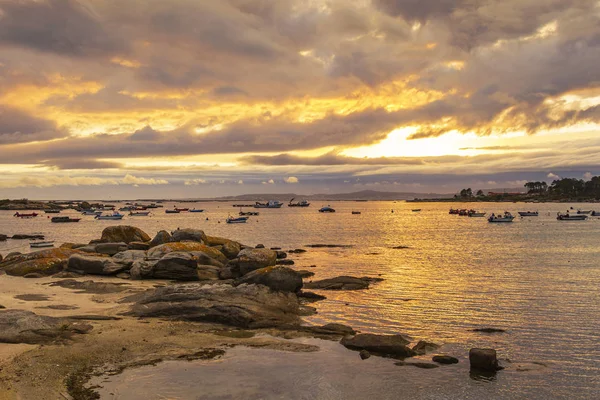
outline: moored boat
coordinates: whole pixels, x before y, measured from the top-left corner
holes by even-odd
[[[488,219],[489,222],[494,223],[504,223],[513,222],[514,217],[510,212],[506,211],[502,214],[497,215],[493,213],[492,214]]]
[[[309,207],[310,205],[309,201],[303,200],[299,202],[293,203],[294,198],[293,198],[289,201],[288,206],[289,207]]]
[[[34,212],[32,213],[22,213],[16,212],[14,215],[14,217],[25,218],[25,219],[37,217],[38,215],[39,214]]]
[[[281,208],[283,204],[283,203],[276,200],[270,200],[266,203],[255,202],[254,208]]]
[[[82,212],[82,215],[88,216],[92,216],[101,215],[102,213],[102,211],[96,210],[86,210]]]
[[[413,209],[410,211],[415,212],[419,212],[423,209]]]
[[[180,212],[179,210],[175,209],[166,209],[165,212],[167,214],[175,214],[175,213],[179,214]]]
[[[578,221],[585,220],[589,217],[588,216],[584,214],[569,214],[569,212],[563,214],[559,212],[558,214],[557,212],[557,220],[564,221]]]
[[[30,241],[30,248],[38,248],[53,247],[54,245],[54,241]]]
[[[131,211],[129,214],[129,216],[148,216],[150,213],[150,211]]]
[[[475,212],[475,210],[460,209],[458,213],[459,216],[468,216],[470,212]]]
[[[60,216],[58,217],[53,217],[51,218],[51,222],[56,223],[65,223],[78,222],[82,219],[78,218],[72,218],[68,216]]]
[[[174,209],[180,212],[188,212],[189,210],[189,208],[176,208]]]
[[[581,209],[577,210],[577,214],[580,215],[588,215],[592,213],[592,211],[590,210],[579,210]]]
[[[251,212],[253,211],[246,212],[240,211],[239,214],[241,216],[258,216],[259,214],[259,212]]]
[[[518,214],[522,217],[526,217],[539,216],[539,215],[538,211],[519,211]]]
[[[331,213],[335,212],[335,209],[328,205],[329,206],[324,206],[318,210],[318,211],[322,213],[327,213],[325,212]]]
[[[352,211],[352,214],[355,215],[359,215],[362,213],[359,211]]]
[[[109,215],[96,215],[95,219],[102,220],[120,220],[125,216],[122,214],[117,213],[119,212],[114,212],[113,214]]]
[[[469,217],[485,217],[486,213],[487,212],[478,212],[474,210],[470,210],[468,214]]]
[[[237,223],[246,223],[248,219],[248,217],[236,217],[238,218],[232,217],[231,216],[226,219],[226,223],[230,224]]]
[[[204,209],[197,209],[193,208],[195,209],[190,209],[189,212],[192,213],[200,213],[204,212]]]
[[[455,209],[451,208],[449,211],[449,214],[454,215],[458,215],[460,211],[459,209]]]
[[[43,211],[47,214],[56,214],[60,213],[61,210],[51,209],[53,210],[45,210]]]

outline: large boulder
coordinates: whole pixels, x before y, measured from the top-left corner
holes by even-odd
[[[360,277],[362,278],[347,276],[341,276],[333,278],[326,279],[303,284],[305,288],[310,289],[333,290],[356,290],[367,289],[371,283],[382,281],[383,279],[378,278]]]
[[[208,236],[207,234],[205,243],[210,246],[214,246],[223,245],[231,240],[226,238],[220,237]]]
[[[221,251],[228,259],[232,259],[236,258],[241,250],[241,244],[237,242],[231,241],[226,241],[222,246]]]
[[[106,243],[101,243],[94,245],[95,251],[97,253],[112,256],[120,252],[128,250],[128,246],[125,242],[121,242],[115,243],[110,242]]]
[[[131,310],[126,314],[138,317],[154,317],[193,321],[214,322],[244,328],[267,328],[300,323],[299,315],[300,309],[297,298],[294,294],[272,291],[266,287],[259,285],[242,285],[235,287],[227,285],[204,285],[197,282],[188,284],[172,285],[150,290],[132,305]]]
[[[151,241],[150,243],[150,247],[154,247],[163,244],[171,242],[171,236],[168,231],[162,230],[161,229]]]
[[[75,254],[68,258],[67,270],[70,271],[82,274],[105,275],[114,275],[126,269],[126,266],[122,264],[116,263],[110,258],[108,257],[79,254]]]
[[[228,262],[227,258],[218,250],[198,242],[171,242],[173,243],[168,243],[151,248],[147,253],[149,258],[161,258],[166,254],[173,252],[203,252],[208,256],[224,264]]]
[[[169,279],[183,281],[195,281],[199,280],[197,269],[197,258],[192,255],[193,254],[182,252],[171,252],[162,257],[154,266],[152,270],[152,277],[158,279]]]
[[[128,270],[132,266],[135,261],[140,260],[144,260],[146,257],[146,252],[142,250],[126,250],[116,254],[112,257],[112,261],[124,265]]]
[[[73,254],[79,253],[78,250],[62,248],[50,248],[26,254],[18,254],[7,256],[0,264],[0,270],[4,270],[8,275],[19,276],[24,276],[30,274],[39,274],[42,276],[49,276],[57,273],[66,268],[68,258]]]
[[[140,229],[136,227],[125,225],[120,225],[118,226],[111,226],[104,229],[101,236],[101,242],[123,242],[128,244],[132,242],[147,242],[151,240],[151,238],[145,232]]]
[[[146,260],[137,260],[132,263],[129,273],[130,273],[130,279],[135,280],[145,279],[149,279],[153,277],[153,268],[157,261],[156,260],[152,261]]]
[[[203,231],[196,229],[186,228],[184,229],[178,229],[172,232],[172,241],[174,242],[191,241],[203,243],[207,243],[207,237]]]
[[[469,352],[470,369],[477,370],[487,372],[494,372],[500,369],[497,358],[497,353],[495,349],[490,349],[472,348]]]
[[[146,251],[150,249],[150,244],[146,242],[132,242],[128,244],[128,249],[133,250],[142,250]]]
[[[90,325],[71,323],[64,319],[38,315],[30,311],[18,310],[0,310],[0,343],[16,343],[39,344],[52,343],[58,341],[63,341],[70,338],[76,334],[81,334],[89,332],[92,328]]]
[[[4,234],[0,234],[0,241],[6,241],[8,237],[8,236]]]
[[[241,250],[236,258],[230,261],[230,265],[233,271],[240,276],[242,276],[252,271],[263,268],[276,265],[276,252],[271,250],[262,248],[258,249],[245,248]]]
[[[302,279],[294,270],[286,267],[276,266],[272,266],[252,271],[235,281],[235,286],[246,283],[247,284],[260,284],[266,286],[275,291],[291,292],[295,293],[301,290],[303,284]]]
[[[353,350],[366,350],[373,354],[384,356],[397,357],[411,357],[415,355],[415,352],[406,345],[411,342],[402,335],[388,335],[366,334],[358,334],[354,336],[347,336],[342,339],[340,343],[346,347]]]

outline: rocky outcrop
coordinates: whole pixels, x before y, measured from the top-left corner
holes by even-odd
[[[93,329],[91,325],[71,323],[64,319],[38,315],[30,311],[18,310],[0,310],[0,343],[9,343],[45,344],[70,339],[73,335],[86,333]]]
[[[457,358],[447,355],[436,355],[432,357],[432,361],[442,364],[455,364],[460,362]]]
[[[149,245],[151,246],[149,247],[155,247],[160,245],[163,244],[171,242],[171,236],[168,231],[162,230],[161,229],[151,241]]]
[[[236,258],[241,250],[241,246],[240,243],[232,241],[226,241],[222,246],[221,252],[229,259],[233,259]]]
[[[476,370],[486,372],[495,372],[502,368],[500,368],[498,363],[496,350],[490,349],[472,348],[469,352],[469,356],[470,366],[472,370]]]
[[[346,347],[353,350],[366,350],[373,354],[382,356],[399,357],[411,357],[415,355],[415,352],[407,346],[410,341],[401,335],[387,335],[365,334],[360,334],[353,336],[348,336],[343,338],[340,343]]]
[[[171,240],[174,242],[191,241],[203,243],[203,244],[207,242],[207,237],[203,231],[196,229],[187,228],[183,229],[178,229],[172,232]]]
[[[240,251],[237,257],[229,262],[233,272],[241,276],[255,270],[276,265],[276,252],[268,249],[255,249],[245,248]]]
[[[127,315],[139,317],[155,317],[194,321],[214,322],[244,328],[265,328],[300,323],[299,316],[300,308],[295,294],[280,292],[275,292],[261,285],[242,285],[235,287],[227,285],[204,285],[199,283],[166,286],[152,290],[143,295],[131,308]]]
[[[112,257],[112,261],[116,263],[121,264],[126,268],[124,269],[130,269],[134,262],[138,260],[146,260],[146,252],[142,250],[126,250],[116,254]]]
[[[79,254],[74,254],[68,258],[67,270],[70,271],[82,274],[105,275],[114,275],[126,269],[126,268],[123,264],[115,263],[112,259],[108,257]]]
[[[113,242],[111,243],[119,242],[123,242],[127,244],[134,242],[149,242],[151,239],[145,232],[140,229],[136,227],[125,225],[121,225],[117,226],[111,226],[104,229],[102,233],[100,241],[103,242]]]
[[[158,279],[169,279],[183,281],[195,281],[199,280],[197,269],[197,259],[189,253],[179,252],[172,252],[167,254],[153,265],[151,276]]]
[[[151,248],[148,252],[148,257],[157,259],[161,258],[166,254],[173,252],[202,252],[211,258],[220,262],[225,265],[228,261],[224,254],[214,248],[210,247],[198,242],[171,242],[173,243],[168,243]]]
[[[42,276],[49,276],[57,273],[66,268],[68,258],[73,254],[79,253],[79,250],[68,249],[64,248],[52,248],[25,254],[17,254],[6,257],[0,264],[0,270],[4,270],[8,275],[19,276],[24,276],[30,274],[39,274]]]
[[[296,270],[296,273],[301,276],[300,277],[304,278],[308,278],[314,276],[315,274],[314,272],[306,270]]]
[[[153,278],[153,268],[157,261],[156,260],[150,261],[146,260],[138,260],[133,262],[129,272],[130,274],[130,279],[134,280],[149,279]]]
[[[114,243],[110,242],[111,243],[101,243],[94,245],[95,252],[100,254],[104,254],[112,256],[120,252],[128,250],[128,245],[123,242]]]
[[[338,277],[327,279],[306,283],[304,285],[305,288],[310,289],[333,290],[354,290],[369,289],[370,284],[384,280],[380,278],[360,277],[362,278],[347,276]]]
[[[247,284],[258,284],[266,286],[275,291],[291,292],[295,293],[301,290],[303,284],[302,279],[294,270],[286,267],[276,266],[272,267],[267,267],[252,271],[235,281],[234,285]]]

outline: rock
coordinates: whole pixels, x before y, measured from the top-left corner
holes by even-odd
[[[219,279],[224,280],[232,279],[235,277],[233,271],[228,267],[220,269],[219,274]]]
[[[278,250],[276,250],[276,257],[278,260],[281,259],[286,259],[288,255],[287,254],[286,252]],[[272,248],[271,250],[273,250]]]
[[[295,271],[286,267],[273,266],[269,267],[258,269],[248,273],[234,282],[235,286],[243,284],[260,284],[266,286],[275,291],[291,292],[295,293],[301,290],[303,284],[302,279]]]
[[[22,277],[27,278],[41,278],[46,276],[39,273],[29,273],[25,275]]]
[[[151,248],[163,244],[171,242],[171,235],[166,231],[161,229],[151,241],[149,245]]]
[[[276,265],[293,265],[295,264],[294,260],[288,259],[279,259],[277,260],[276,261]]]
[[[326,299],[326,297],[312,292],[305,291],[301,291],[296,295],[301,299],[303,299],[308,302],[314,302],[324,300]]]
[[[313,282],[305,283],[304,287],[308,289],[335,290],[356,290],[367,289],[371,283],[383,281],[379,278],[362,277],[360,278],[348,276],[341,276],[339,277],[331,278]]]
[[[56,286],[76,290],[76,293],[84,294],[85,293],[98,294],[117,293],[129,290],[129,285],[125,283],[97,282],[89,280],[87,281],[80,281],[72,279],[65,279],[63,280],[48,283],[44,284],[52,287]]]
[[[235,287],[227,285],[205,285],[197,283],[164,286],[147,292],[133,305],[127,315],[139,317],[154,317],[193,321],[211,322],[251,329],[275,327],[283,325],[295,325],[300,323],[299,315],[300,309],[296,296],[290,293],[272,291],[266,287],[259,285],[242,285]]]
[[[129,273],[132,280],[148,279],[153,277],[153,268],[157,261],[153,261],[135,260],[131,266]]]
[[[145,251],[150,249],[150,244],[146,242],[131,242],[130,244],[129,242],[128,248],[131,250],[141,250]]]
[[[280,247],[271,247],[270,249],[275,251],[282,250],[282,248]]]
[[[93,245],[87,245],[79,248],[78,250],[81,252],[89,253],[93,253],[96,254],[96,244],[91,244]]]
[[[471,369],[490,372],[494,372],[500,369],[498,363],[496,350],[492,349],[488,349],[472,348],[469,352],[469,357],[470,365]]]
[[[131,277],[129,273],[125,272],[121,272],[116,275],[117,278],[124,279],[130,279]]]
[[[107,257],[78,254],[74,254],[68,258],[67,270],[83,274],[104,275],[115,275],[126,268],[123,264],[115,263],[111,258]]]
[[[188,253],[192,255],[197,259],[198,264],[208,265],[220,268],[224,268],[225,264],[221,262],[216,260],[209,255],[202,251],[193,251]]]
[[[60,248],[72,249],[76,249],[87,246],[86,244],[78,243],[72,243],[68,242],[60,245]]]
[[[423,362],[408,362],[401,361],[393,363],[398,366],[411,366],[423,369],[430,369],[439,368],[439,366],[435,364]]]
[[[214,246],[223,245],[232,240],[226,238],[210,236],[209,237],[207,234],[205,243],[210,246]]]
[[[187,228],[185,229],[178,229],[172,232],[172,241],[174,242],[191,241],[203,243],[203,244],[207,242],[207,237],[203,231],[196,229]]]
[[[223,268],[216,267],[212,265],[207,265],[197,264],[197,270],[198,280],[204,281],[207,280],[216,280],[220,279],[220,273]]]
[[[457,358],[447,355],[437,355],[432,357],[432,361],[442,364],[455,364],[460,362]]]
[[[359,353],[360,358],[363,360],[367,359],[371,357],[371,354],[366,350],[361,350]]]
[[[503,329],[487,327],[485,328],[478,328],[471,330],[474,332],[493,333],[502,333],[507,332]]]
[[[0,342],[5,343],[14,343],[43,344],[67,340],[76,334],[80,334],[89,332],[93,328],[89,325],[79,324],[74,324],[64,319],[38,315],[30,311],[18,310],[0,310]]]
[[[11,252],[6,255],[5,260],[6,261],[11,258],[21,255],[23,253],[17,252]]]
[[[149,258],[154,258],[158,259],[171,252],[202,252],[211,258],[218,261],[223,264],[227,264],[228,260],[223,253],[209,246],[196,242],[171,242],[173,243],[168,243],[157,246],[150,249],[147,254]]]
[[[298,254],[307,252],[307,250],[303,249],[296,249],[292,250],[289,250],[288,253],[294,254]]]
[[[266,249],[249,249],[245,248],[240,251],[237,258],[229,262],[232,270],[240,276],[242,276],[252,271],[263,268],[276,265],[276,254],[274,251]]]
[[[6,241],[8,237],[8,236],[4,234],[0,234],[0,241]]]
[[[265,247],[265,245],[263,244],[258,244],[254,247],[257,249],[264,249]]]
[[[184,281],[195,281],[199,280],[197,269],[197,258],[188,253],[182,252],[171,252],[162,257],[154,266],[152,270],[152,277],[159,279],[168,279]]]
[[[128,245],[122,242],[118,243],[100,243],[95,245],[95,252],[100,254],[104,254],[112,256],[120,252],[128,250]]]
[[[398,249],[396,250],[403,249],[408,249],[411,247],[403,245],[399,245],[399,246],[392,247],[392,249]]]
[[[45,276],[49,276],[57,273],[63,270],[67,264],[67,260],[71,255],[80,252],[77,250],[58,248],[50,248],[26,254],[10,255],[5,258],[0,264],[0,270],[4,270],[8,275],[19,276],[24,276],[31,273],[37,273]]]
[[[134,262],[138,260],[145,260],[146,256],[146,252],[142,250],[126,250],[116,254],[112,257],[112,261],[116,263],[121,264],[127,269],[131,268]]]
[[[5,309],[6,307],[2,305],[0,305],[0,309]]]
[[[423,355],[430,351],[433,351],[439,348],[440,346],[434,343],[429,342],[425,341],[419,341],[412,349],[415,353],[419,355]]]
[[[51,276],[54,278],[62,278],[60,279],[69,278],[79,278],[83,276],[84,275],[73,272],[67,271],[66,271],[62,271],[58,273]]]
[[[306,278],[311,277],[315,275],[315,273],[311,271],[305,270],[296,270],[296,273],[301,276],[299,277]]]
[[[41,240],[45,239],[44,235],[38,234],[28,235],[30,234],[16,234],[11,237],[11,239],[16,240],[24,240],[28,239]]]
[[[406,346],[410,341],[401,335],[388,335],[366,334],[356,334],[358,335],[344,337],[340,343],[346,347],[353,350],[366,350],[376,355],[396,357],[411,357],[415,355],[414,351]]]
[[[306,247],[315,248],[350,248],[354,246],[352,245],[348,245],[328,244],[309,244],[311,245],[306,245]]]
[[[136,227],[125,225],[120,225],[116,226],[110,226],[106,228],[102,231],[101,240],[103,242],[123,242],[127,244],[134,242],[147,242],[151,240],[151,239],[145,232],[140,229]]]
[[[241,250],[241,246],[240,243],[232,241],[226,241],[222,246],[221,252],[229,259],[233,259],[236,258]]]
[[[334,334],[343,336],[350,335],[354,335],[356,334],[355,330],[351,327],[341,324],[333,323],[329,323],[322,326],[314,327],[310,327],[313,332],[317,333],[321,333]]]

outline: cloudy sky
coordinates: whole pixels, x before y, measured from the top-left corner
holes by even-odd
[[[453,192],[462,187],[516,187],[528,180],[551,180],[558,176],[582,177],[600,173],[600,6],[598,0],[41,0],[0,0],[0,197],[71,198],[207,197],[256,192],[324,193],[370,189],[418,192]]]

